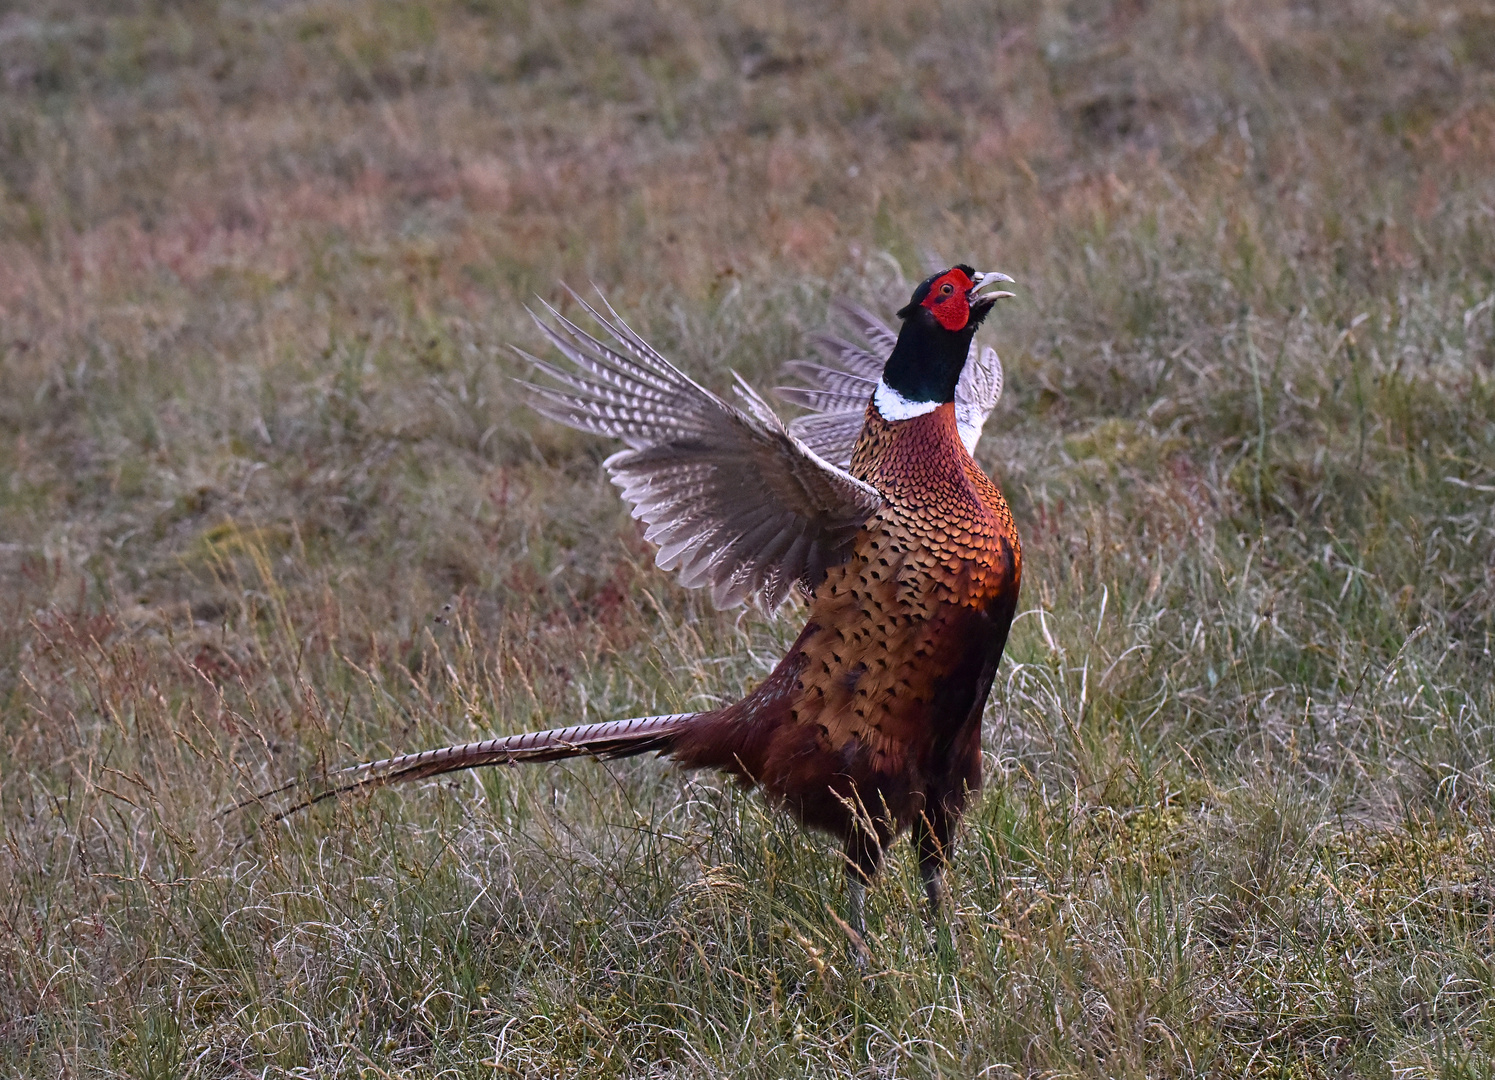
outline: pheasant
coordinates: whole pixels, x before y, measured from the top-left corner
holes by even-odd
[[[1022,550],[1007,502],[970,454],[1002,383],[995,352],[976,352],[973,334],[1003,293],[982,290],[1009,277],[957,265],[922,282],[901,311],[897,335],[861,308],[842,309],[886,359],[843,339],[823,335],[815,343],[830,365],[797,363],[789,369],[808,385],[779,393],[816,411],[787,426],[739,376],[740,409],[688,378],[628,327],[609,304],[578,303],[613,342],[608,345],[546,305],[553,323],[534,317],[542,333],[571,366],[563,368],[516,350],[554,385],[525,385],[532,407],[559,422],[625,442],[604,464],[658,549],[657,563],[689,586],[706,586],[720,607],[751,599],[773,612],[798,584],[807,598],[807,619],[796,641],[764,682],[736,704],[704,712],[633,718],[520,734],[393,757],[345,769],[309,802],[367,785],[416,780],[479,766],[588,756],[614,759],[654,751],[690,768],[719,769],[760,790],[805,826],[830,833],[842,842],[848,883],[848,924],[861,943],[865,891],[893,838],[909,830],[933,915],[947,903],[944,874],[955,824],[981,780],[980,722],[1018,600]]]

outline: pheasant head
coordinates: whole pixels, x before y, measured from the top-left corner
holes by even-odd
[[[915,290],[908,305],[897,313],[902,322],[898,338],[885,366],[875,399],[879,412],[888,420],[912,418],[953,399],[976,330],[998,299],[1014,295],[1004,291],[982,293],[988,285],[1013,280],[1003,273],[981,273],[960,263],[923,281]]]

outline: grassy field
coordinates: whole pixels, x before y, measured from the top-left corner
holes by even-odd
[[[1478,1077],[1495,1069],[1495,10],[1472,2],[775,2],[673,0],[218,3],[0,3],[0,1073],[8,1077],[937,1076]],[[954,961],[931,951],[912,858],[900,847],[871,900],[872,974],[847,966],[835,852],[712,775],[685,775],[654,759],[492,771],[323,807],[278,826],[225,808],[280,780],[386,753],[535,726],[697,708],[734,699],[770,668],[799,619],[717,611],[664,576],[598,465],[610,447],[532,417],[513,400],[510,343],[539,346],[523,305],[595,280],[636,327],[701,380],[723,388],[733,367],[764,387],[843,294],[890,312],[936,256],[1011,272],[1020,283],[983,335],[1003,353],[1009,386],[980,454],[1013,503],[1028,558],[1024,599],[987,719],[987,788],[958,842]]]

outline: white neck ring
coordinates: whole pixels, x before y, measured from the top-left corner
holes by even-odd
[[[890,421],[901,421],[928,414],[938,408],[941,403],[932,401],[911,401],[879,379],[873,398],[874,405],[881,418]]]

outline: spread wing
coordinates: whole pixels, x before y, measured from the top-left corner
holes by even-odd
[[[791,421],[787,430],[824,458],[844,467],[850,464],[851,453],[864,424],[866,407],[879,381],[886,358],[896,342],[896,335],[871,312],[847,301],[835,301],[834,308],[860,342],[823,331],[809,336],[823,363],[801,360],[787,362],[781,370],[805,383],[804,387],[776,387],[773,392],[782,399],[811,411]]]
[[[544,415],[580,430],[621,439],[628,447],[605,460],[605,466],[637,518],[647,523],[645,538],[660,545],[656,561],[688,587],[709,586],[715,604],[727,608],[750,598],[771,612],[783,602],[796,581],[812,586],[849,555],[850,541],[883,503],[877,490],[830,463],[789,432],[763,399],[739,378],[736,390],[746,408],[737,408],[687,377],[629,328],[604,299],[605,315],[571,294],[613,342],[607,345],[545,305],[555,325],[534,317],[544,336],[572,365],[567,370],[516,350],[556,385],[525,384],[531,406]]]
[[[788,430],[821,456],[844,467],[849,464],[853,448],[863,426],[866,406],[881,376],[883,366],[896,341],[896,333],[864,307],[845,301],[836,301],[834,307],[853,339],[826,332],[814,334],[810,339],[823,362],[793,361],[785,364],[782,371],[799,379],[805,386],[774,388],[777,397],[811,410],[790,422]],[[1002,396],[1003,369],[996,351],[990,347],[978,348],[974,340],[956,390],[955,406],[960,435],[968,450],[973,454],[986,419]]]

